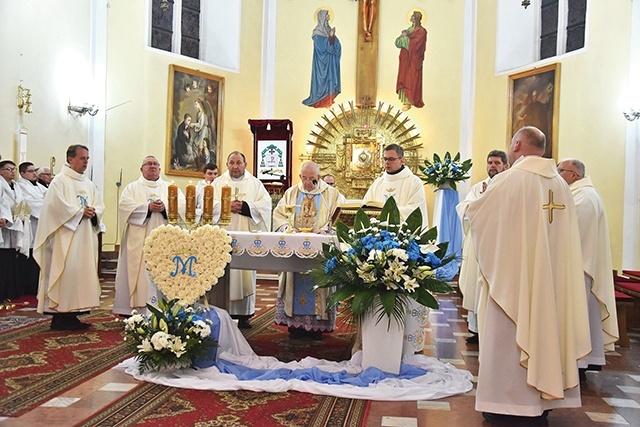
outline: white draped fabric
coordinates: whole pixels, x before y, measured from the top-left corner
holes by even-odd
[[[245,390],[276,393],[294,390],[304,392],[345,398],[366,399],[388,401],[407,401],[437,399],[468,392],[472,389],[472,376],[468,371],[460,370],[451,365],[423,355],[404,356],[403,363],[428,371],[425,375],[409,379],[402,379],[391,376],[366,387],[344,384],[328,384],[307,380],[294,379],[290,380],[279,379],[265,380],[238,380],[235,375],[223,373],[216,367],[196,370],[191,368],[178,370],[172,373],[162,372],[139,372],[137,363],[133,357],[116,366],[139,380],[180,388],[223,391],[227,390]],[[259,356],[255,354],[243,336],[225,311],[215,308],[221,322],[221,328],[219,340],[218,359],[259,370],[296,369],[314,368],[333,373],[344,371],[353,375],[361,373],[362,352],[356,352],[349,361],[335,362],[308,357],[298,361],[285,363],[279,361],[273,357]]]

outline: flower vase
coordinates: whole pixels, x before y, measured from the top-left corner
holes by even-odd
[[[361,323],[362,335],[362,368],[375,367],[385,372],[393,374],[399,374],[403,347],[404,325],[398,323],[394,317],[390,319],[385,315],[377,322],[378,315],[372,312],[364,316]]]

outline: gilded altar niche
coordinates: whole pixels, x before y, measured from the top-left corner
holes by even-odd
[[[320,165],[322,175],[331,174],[336,177],[336,187],[348,199],[361,199],[373,182],[384,171],[382,160],[384,147],[394,143],[403,147],[405,151],[405,163],[415,174],[419,173],[418,166],[422,160],[418,151],[422,144],[418,141],[420,135],[406,114],[399,109],[379,103],[377,108],[365,105],[356,108],[353,102],[349,102],[347,108],[342,104],[332,108],[317,121],[307,142],[310,149],[306,154],[301,155],[302,160],[312,160]]]

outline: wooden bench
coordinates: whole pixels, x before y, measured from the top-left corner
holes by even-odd
[[[630,343],[629,338],[627,332],[627,309],[629,306],[633,307],[634,301],[633,297],[622,292],[616,290],[615,295],[617,315],[618,326],[619,332],[619,339],[616,343],[625,348],[630,348]]]

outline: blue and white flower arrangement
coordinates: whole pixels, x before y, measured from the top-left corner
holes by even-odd
[[[424,176],[420,178],[427,184],[433,185],[437,188],[444,186],[448,186],[455,190],[457,189],[456,183],[471,178],[467,174],[472,166],[472,160],[468,159],[462,162],[460,160],[460,153],[458,153],[452,158],[450,153],[447,151],[442,159],[438,154],[434,153],[432,161],[425,159],[424,166],[419,166]]]
[[[125,340],[128,349],[135,353],[141,373],[150,370],[154,371],[192,366],[194,358],[206,356],[210,348],[217,346],[216,340],[210,336],[211,332],[211,321],[201,316],[196,308],[180,306],[178,298],[168,302],[160,300],[157,308],[147,304],[150,315],[145,315],[135,312],[128,318],[124,320],[125,326]]]
[[[329,307],[340,302],[346,305],[349,314],[356,320],[361,320],[364,315],[375,315],[378,322],[387,315],[389,322],[392,316],[402,325],[408,299],[412,298],[422,305],[437,309],[438,303],[432,293],[447,293],[453,290],[448,284],[436,278],[435,269],[451,261],[454,257],[445,257],[447,241],[436,245],[437,228],[423,229],[421,212],[417,208],[403,223],[394,198],[389,198],[382,209],[379,219],[369,218],[362,209],[357,212],[352,229],[341,222],[336,223],[337,243],[323,244],[324,266],[310,271],[316,280],[316,288],[336,288],[326,301]]]

